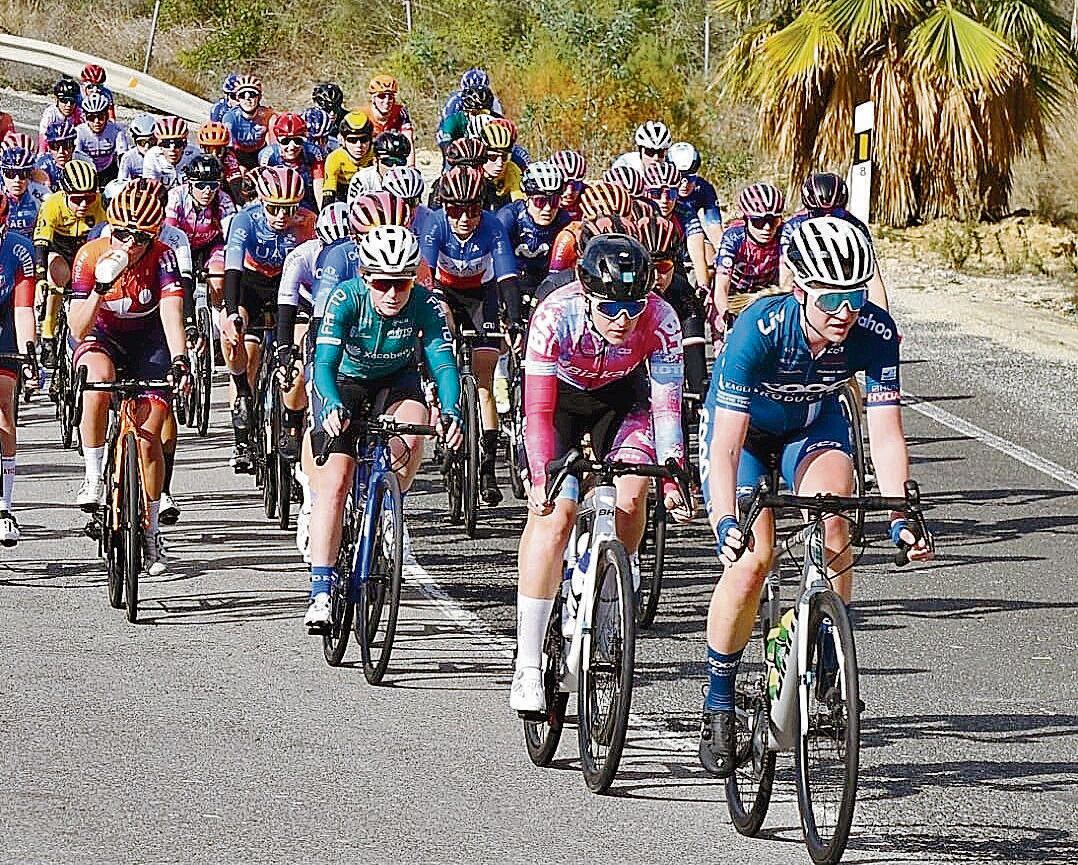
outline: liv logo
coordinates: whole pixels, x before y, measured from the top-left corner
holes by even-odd
[[[766,324],[763,320],[758,320],[757,325],[761,333],[766,336],[773,332],[777,327],[783,323],[785,316],[785,308],[780,308],[779,310],[771,312],[768,317]]]

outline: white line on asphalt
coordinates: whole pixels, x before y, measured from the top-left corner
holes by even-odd
[[[911,409],[951,429],[975,440],[1049,476],[1072,489],[1078,490],[1078,474],[1032,451],[1006,439],[1000,437],[913,394],[903,392],[904,403]]]

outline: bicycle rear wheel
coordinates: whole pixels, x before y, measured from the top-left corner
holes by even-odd
[[[461,383],[461,406],[464,422],[464,436],[462,460],[462,490],[463,512],[465,531],[468,537],[474,538],[475,534],[479,504],[479,476],[481,428],[478,390],[474,376],[465,376]]]
[[[276,467],[277,454],[276,447],[280,429],[279,393],[268,374],[262,385],[268,390],[262,392],[262,409],[258,431],[264,511],[267,519],[272,520],[276,519],[278,499],[277,486],[278,475]]]
[[[355,602],[351,591],[356,539],[358,535],[357,520],[352,501],[349,496],[342,515],[342,534],[335,575],[330,589],[331,609],[330,626],[322,636],[324,657],[330,666],[339,666],[342,662],[346,652],[355,610]]]
[[[115,609],[123,608],[125,554],[122,536],[124,497],[124,488],[121,482],[117,485],[115,475],[114,454],[115,441],[107,439],[104,473],[106,500],[104,507],[99,509],[94,518],[100,521],[101,533],[101,548],[105,555],[108,578],[108,592],[110,606]],[[113,522],[114,518],[121,531],[114,530]]]
[[[837,863],[845,850],[853,818],[859,766],[860,718],[858,673],[853,635],[845,605],[836,593],[827,591],[815,596],[810,609],[808,628],[809,649],[804,681],[799,685],[800,717],[808,717],[807,727],[798,730],[798,746],[795,752],[795,765],[800,816],[807,848],[815,863]]]
[[[849,428],[854,480],[853,496],[867,496],[868,486],[866,479],[867,471],[867,458],[864,439],[861,407],[858,392],[851,382],[847,381],[837,394],[838,402]],[[851,544],[860,545],[863,539],[866,514],[863,509],[858,509],[850,524],[850,532]]]
[[[596,568],[591,632],[583,634],[582,665],[578,683],[578,736],[582,769],[587,786],[594,792],[601,793],[608,789],[616,774],[626,738],[633,686],[635,651],[635,621],[631,572],[627,554],[619,541],[605,542],[599,552]]]
[[[138,609],[139,576],[141,567],[143,534],[142,517],[142,494],[137,441],[133,432],[127,432],[123,441],[123,513],[122,521],[124,553],[125,603],[127,620],[133,623],[137,621]]]
[[[213,359],[213,329],[210,311],[204,308],[198,310],[197,317],[198,330],[203,339],[203,346],[196,356],[196,384],[197,398],[195,407],[197,432],[200,437],[206,437],[208,429],[212,391]]]
[[[523,476],[526,466],[523,459],[524,455],[522,421],[523,417],[522,394],[523,384],[521,375],[516,369],[516,363],[511,360],[515,356],[511,353],[509,385],[509,421],[507,425],[508,438],[506,452],[512,491],[516,499],[522,500],[527,496]]]
[[[648,507],[648,521],[639,551],[639,561],[641,576],[640,586],[636,593],[635,613],[638,627],[645,630],[652,626],[656,614],[661,592],[664,571],[667,525],[667,513],[662,492],[662,482],[657,480],[653,490],[653,498]]]
[[[538,766],[548,766],[555,756],[563,730],[569,694],[560,690],[560,682],[564,643],[561,624],[562,602],[560,593],[555,600],[545,637],[542,659],[542,670],[547,709],[547,715],[541,720],[524,719],[523,723],[526,748],[532,762]]]
[[[292,462],[277,452],[274,456],[274,461],[276,472],[275,488],[277,497],[277,506],[276,504],[278,527],[282,530],[288,530],[290,523],[290,515],[293,491]]]
[[[379,512],[374,522],[369,575],[361,590],[360,614],[356,620],[357,637],[363,641],[364,674],[369,684],[380,684],[386,672],[393,648],[402,584],[403,546],[403,502],[396,474],[388,473],[381,477],[374,501],[378,502]]]

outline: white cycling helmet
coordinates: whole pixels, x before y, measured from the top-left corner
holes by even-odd
[[[697,172],[701,164],[701,158],[696,148],[689,142],[682,141],[671,144],[666,157],[680,172],[690,174]]]
[[[495,119],[494,115],[490,114],[477,114],[469,118],[466,129],[465,137],[481,139],[483,129]]]
[[[635,132],[634,141],[637,148],[667,149],[671,146],[672,136],[667,126],[661,121],[648,120],[639,126]]]
[[[111,104],[108,98],[103,94],[97,91],[90,91],[84,96],[82,104],[82,111],[84,115],[101,113],[108,110]]]
[[[379,191],[377,183],[372,181],[371,173],[361,170],[354,174],[349,183],[346,194],[346,201],[349,206],[359,197],[367,193]]]
[[[125,187],[128,182],[127,180],[116,178],[105,185],[101,192],[103,200],[103,204],[106,204],[118,195],[121,190]]]
[[[865,285],[875,274],[875,261],[871,240],[863,230],[850,222],[831,216],[824,216],[805,220],[794,229],[786,253],[786,259],[796,283],[803,288],[810,282],[837,290]]]
[[[421,199],[425,190],[425,184],[422,174],[419,169],[409,166],[401,166],[390,169],[382,178],[382,189],[407,200]]]
[[[419,243],[414,233],[405,227],[390,225],[383,225],[370,229],[359,241],[358,248],[361,271],[368,276],[381,276],[393,278],[404,278],[415,277],[421,260]]]
[[[327,246],[349,235],[349,208],[347,204],[342,202],[335,202],[323,208],[318,215],[315,227],[316,235],[323,245]]]
[[[129,127],[129,132],[133,138],[151,138],[154,134],[154,127],[156,123],[156,118],[153,114],[143,113],[135,117],[132,121]]]
[[[550,195],[559,194],[565,186],[566,178],[562,170],[552,162],[546,161],[536,161],[529,164],[521,179],[521,190],[527,195]]]

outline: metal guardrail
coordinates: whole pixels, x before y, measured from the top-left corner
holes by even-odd
[[[0,56],[3,60],[48,68],[78,79],[84,64],[96,63],[106,69],[108,86],[114,93],[134,99],[161,112],[182,117],[191,121],[202,121],[208,116],[212,104],[178,88],[128,67],[62,46],[36,40],[0,33]]]

